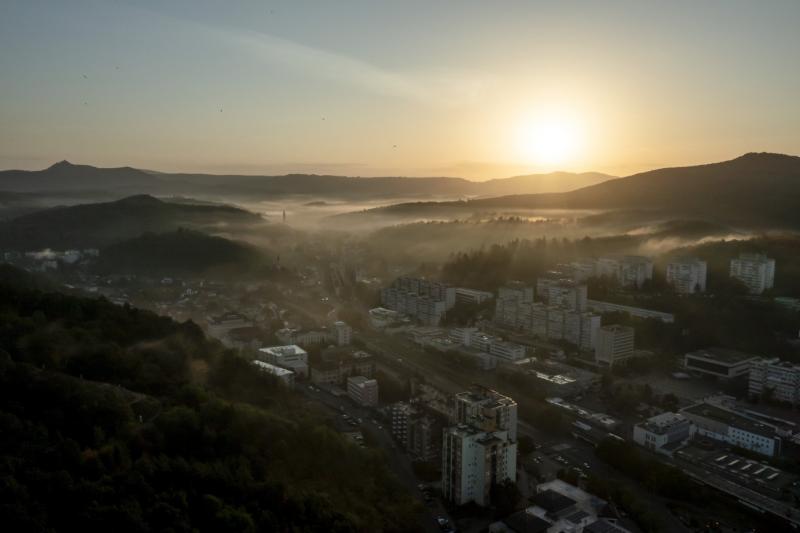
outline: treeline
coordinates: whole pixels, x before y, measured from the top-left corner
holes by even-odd
[[[0,522],[6,531],[212,531],[216,532],[297,531],[399,531],[412,529],[413,503],[392,478],[379,451],[363,450],[346,442],[296,397],[270,377],[252,371],[249,362],[205,339],[201,330],[192,323],[179,324],[154,314],[95,300],[5,285],[0,279]]]

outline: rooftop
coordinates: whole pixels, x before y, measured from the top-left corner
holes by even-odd
[[[768,437],[774,437],[776,432],[774,427],[756,421],[731,411],[722,408],[709,403],[699,403],[692,406],[684,408],[682,412],[704,417],[719,422],[745,430],[752,433]]]
[[[652,417],[645,421],[638,424],[639,426],[644,428],[653,433],[660,434],[664,434],[671,428],[677,425],[686,423],[687,421],[683,415],[677,413],[667,412]]]
[[[701,357],[725,364],[735,364],[758,358],[760,356],[731,349],[716,347],[709,348],[697,350],[687,353],[686,356],[697,357]]]
[[[267,363],[260,361],[256,360],[252,363],[261,370],[269,373],[276,376],[280,377],[293,374],[293,372],[289,370]]]
[[[551,489],[547,489],[536,494],[532,499],[532,501],[535,505],[544,509],[549,513],[558,513],[573,506],[578,502]]]
[[[524,510],[509,515],[504,521],[507,527],[517,533],[546,533],[551,524],[548,522]]]

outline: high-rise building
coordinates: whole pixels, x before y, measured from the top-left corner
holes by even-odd
[[[439,282],[415,278],[401,277],[394,281],[392,285],[381,290],[381,302],[384,307],[415,318],[422,324],[437,326],[445,312],[453,307],[455,303],[455,288]]]
[[[546,298],[549,305],[563,307],[573,311],[585,311],[587,303],[587,286],[584,284],[580,284],[564,281],[559,282],[548,285]]]
[[[653,264],[652,260],[643,256],[625,255],[623,256],[612,256],[602,257],[597,260],[596,275],[609,277],[616,280],[621,287],[641,287],[647,280],[651,280],[653,276]]]
[[[610,367],[618,363],[626,360],[632,357],[634,353],[634,331],[631,327],[619,325],[600,326],[597,335],[597,340],[595,350],[595,361],[603,365]]]
[[[509,432],[509,438],[513,441],[517,441],[517,405],[514,400],[495,391],[481,386],[475,385],[468,391],[456,394],[455,399],[454,419],[457,424],[467,424],[486,431],[505,430]]]
[[[730,277],[740,280],[748,289],[751,294],[760,294],[774,286],[775,266],[775,260],[770,258],[763,254],[752,254],[742,253],[739,257],[731,260],[730,265]]]
[[[800,365],[795,364],[775,358],[769,359],[758,359],[751,363],[749,375],[749,395],[756,397],[768,396],[772,400],[786,403],[795,406],[800,405]]]
[[[335,339],[337,346],[345,346],[350,344],[352,339],[352,329],[349,325],[342,321],[336,321],[334,324],[334,331]]]
[[[517,405],[512,399],[487,388],[476,386],[470,391],[457,394],[455,400],[454,425],[444,430],[442,446],[442,491],[446,499],[459,506],[471,502],[484,506],[489,505],[492,487],[508,480],[516,481],[517,425]]]
[[[491,488],[508,480],[516,481],[516,461],[517,443],[509,440],[507,431],[497,431],[487,432],[465,425],[459,425],[446,428],[443,433],[442,458],[442,494],[449,501],[456,505],[462,505],[472,502],[481,506],[488,506],[491,502]]]
[[[668,263],[666,270],[666,281],[678,294],[691,294],[701,292],[705,292],[706,288],[707,268],[706,262],[695,258],[680,258]]]

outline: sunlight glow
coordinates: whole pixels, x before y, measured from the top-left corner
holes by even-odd
[[[528,162],[546,166],[570,164],[578,155],[583,146],[584,131],[581,122],[568,113],[558,112],[553,112],[526,118],[520,125],[517,132],[517,148],[520,157]]]

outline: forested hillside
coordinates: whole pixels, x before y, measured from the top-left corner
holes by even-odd
[[[206,340],[201,330],[191,322],[180,324],[154,314],[110,303],[28,288],[15,270],[0,271],[0,522],[4,531],[175,531],[399,531],[408,529],[412,503],[389,475],[380,453],[348,444],[293,394],[268,377],[253,372],[248,362]]]

